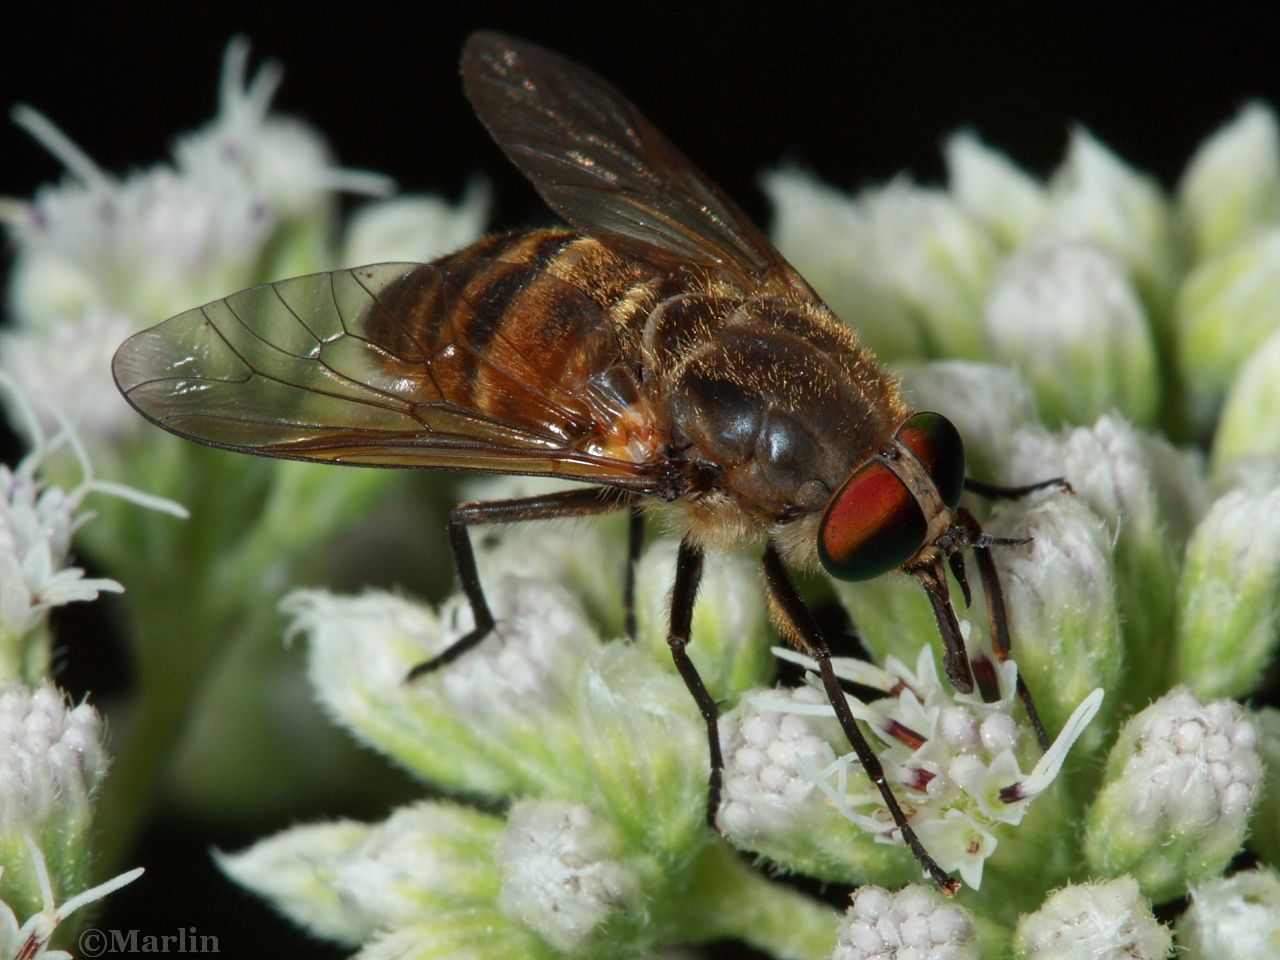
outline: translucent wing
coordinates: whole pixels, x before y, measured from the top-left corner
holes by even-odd
[[[639,112],[627,98],[590,70],[539,47],[498,33],[483,32],[471,35],[462,54],[463,84],[476,112],[509,158],[532,182],[549,206],[574,226],[621,251],[668,270],[686,263],[721,269],[758,283],[773,276],[807,291],[807,286],[748,218]]]
[[[474,470],[554,475],[653,492],[660,488],[665,461],[637,459],[636,447],[610,435],[628,401],[610,385],[608,363],[612,351],[599,307],[583,292],[536,269],[466,253],[432,264],[387,263],[296,278],[249,289],[184,313],[128,339],[116,353],[112,369],[122,393],[149,421],[189,439],[265,456],[366,465]],[[507,316],[513,298],[533,287],[555,309]]]

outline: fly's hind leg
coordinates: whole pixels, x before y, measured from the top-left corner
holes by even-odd
[[[598,487],[558,492],[544,495],[506,500],[460,504],[451,511],[448,533],[455,565],[463,591],[471,606],[475,627],[437,655],[415,666],[405,678],[410,681],[442,667],[477,645],[493,630],[495,622],[485,597],[478,573],[468,530],[472,526],[598,515],[627,507],[633,503],[634,495],[618,492],[609,488]]]
[[[644,514],[640,504],[633,502],[630,507],[627,562],[625,573],[623,602],[624,608],[624,629],[626,638],[630,641],[635,641],[637,632],[635,605],[635,586],[636,568],[643,544],[644,530]]]
[[[942,869],[927,851],[908,822],[886,778],[882,764],[857,724],[840,683],[831,665],[831,651],[788,573],[776,546],[771,542],[766,548],[763,559],[764,572],[775,615],[786,633],[817,662],[824,688],[842,729],[853,748],[866,774],[880,794],[903,840],[924,869],[945,895],[955,895],[960,884]]]

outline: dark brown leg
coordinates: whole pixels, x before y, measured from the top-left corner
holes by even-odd
[[[1002,663],[1011,655],[1011,640],[1002,588],[989,546],[1023,543],[1028,541],[987,537],[977,520],[966,510],[962,508],[956,512],[956,520],[965,532],[973,549],[984,590],[993,651]],[[1017,695],[1027,713],[1042,750],[1048,750],[1050,742],[1034,704],[1032,696],[1020,670],[1017,679]]]
[[[943,668],[951,684],[959,693],[971,693],[974,688],[974,680],[969,659],[956,615],[951,605],[945,571],[939,554],[933,561],[907,571],[921,583],[929,598],[944,646]]]
[[[719,806],[722,780],[723,760],[718,732],[718,705],[709,693],[686,651],[690,638],[691,621],[703,564],[703,551],[686,539],[680,544],[672,596],[668,642],[677,669],[694,699],[706,725],[710,759],[706,817],[708,826],[717,831],[716,816]]]
[[[635,570],[643,546],[644,524],[644,512],[638,504],[632,504],[630,511],[628,538],[628,551],[624,585],[624,626],[626,638],[633,642],[636,638],[635,585]]]
[[[957,892],[960,886],[959,882],[944,872],[928,853],[908,822],[884,774],[883,766],[858,726],[830,662],[831,652],[789,575],[775,546],[771,542],[764,553],[763,562],[767,585],[779,616],[785,619],[787,631],[817,663],[828,698],[846,735],[867,775],[880,793],[904,841],[925,870],[944,893],[950,896]]]
[[[632,503],[632,497],[607,488],[587,488],[509,500],[460,504],[451,511],[448,534],[456,568],[463,591],[471,606],[475,623],[474,628],[435,657],[415,666],[406,677],[408,682],[448,664],[483,640],[494,627],[494,621],[483,592],[468,531],[470,526],[596,515],[623,508]]]

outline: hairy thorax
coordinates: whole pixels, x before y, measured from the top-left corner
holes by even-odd
[[[712,290],[671,296],[649,312],[643,335],[650,398],[664,409],[673,453],[691,462],[704,463],[713,479],[707,490],[694,494],[677,506],[691,534],[706,545],[731,548],[772,533],[795,562],[809,562],[804,544],[813,537],[792,535],[811,528],[831,497],[851,471],[884,446],[907,413],[894,380],[877,367],[850,330],[819,304],[782,297],[741,298]]]

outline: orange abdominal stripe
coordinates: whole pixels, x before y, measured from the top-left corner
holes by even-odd
[[[927,530],[927,522],[919,503],[897,475],[881,460],[873,460],[857,470],[832,498],[820,523],[818,542],[819,557],[826,570],[837,579],[855,581],[872,579],[897,567],[909,560],[922,546]]]

